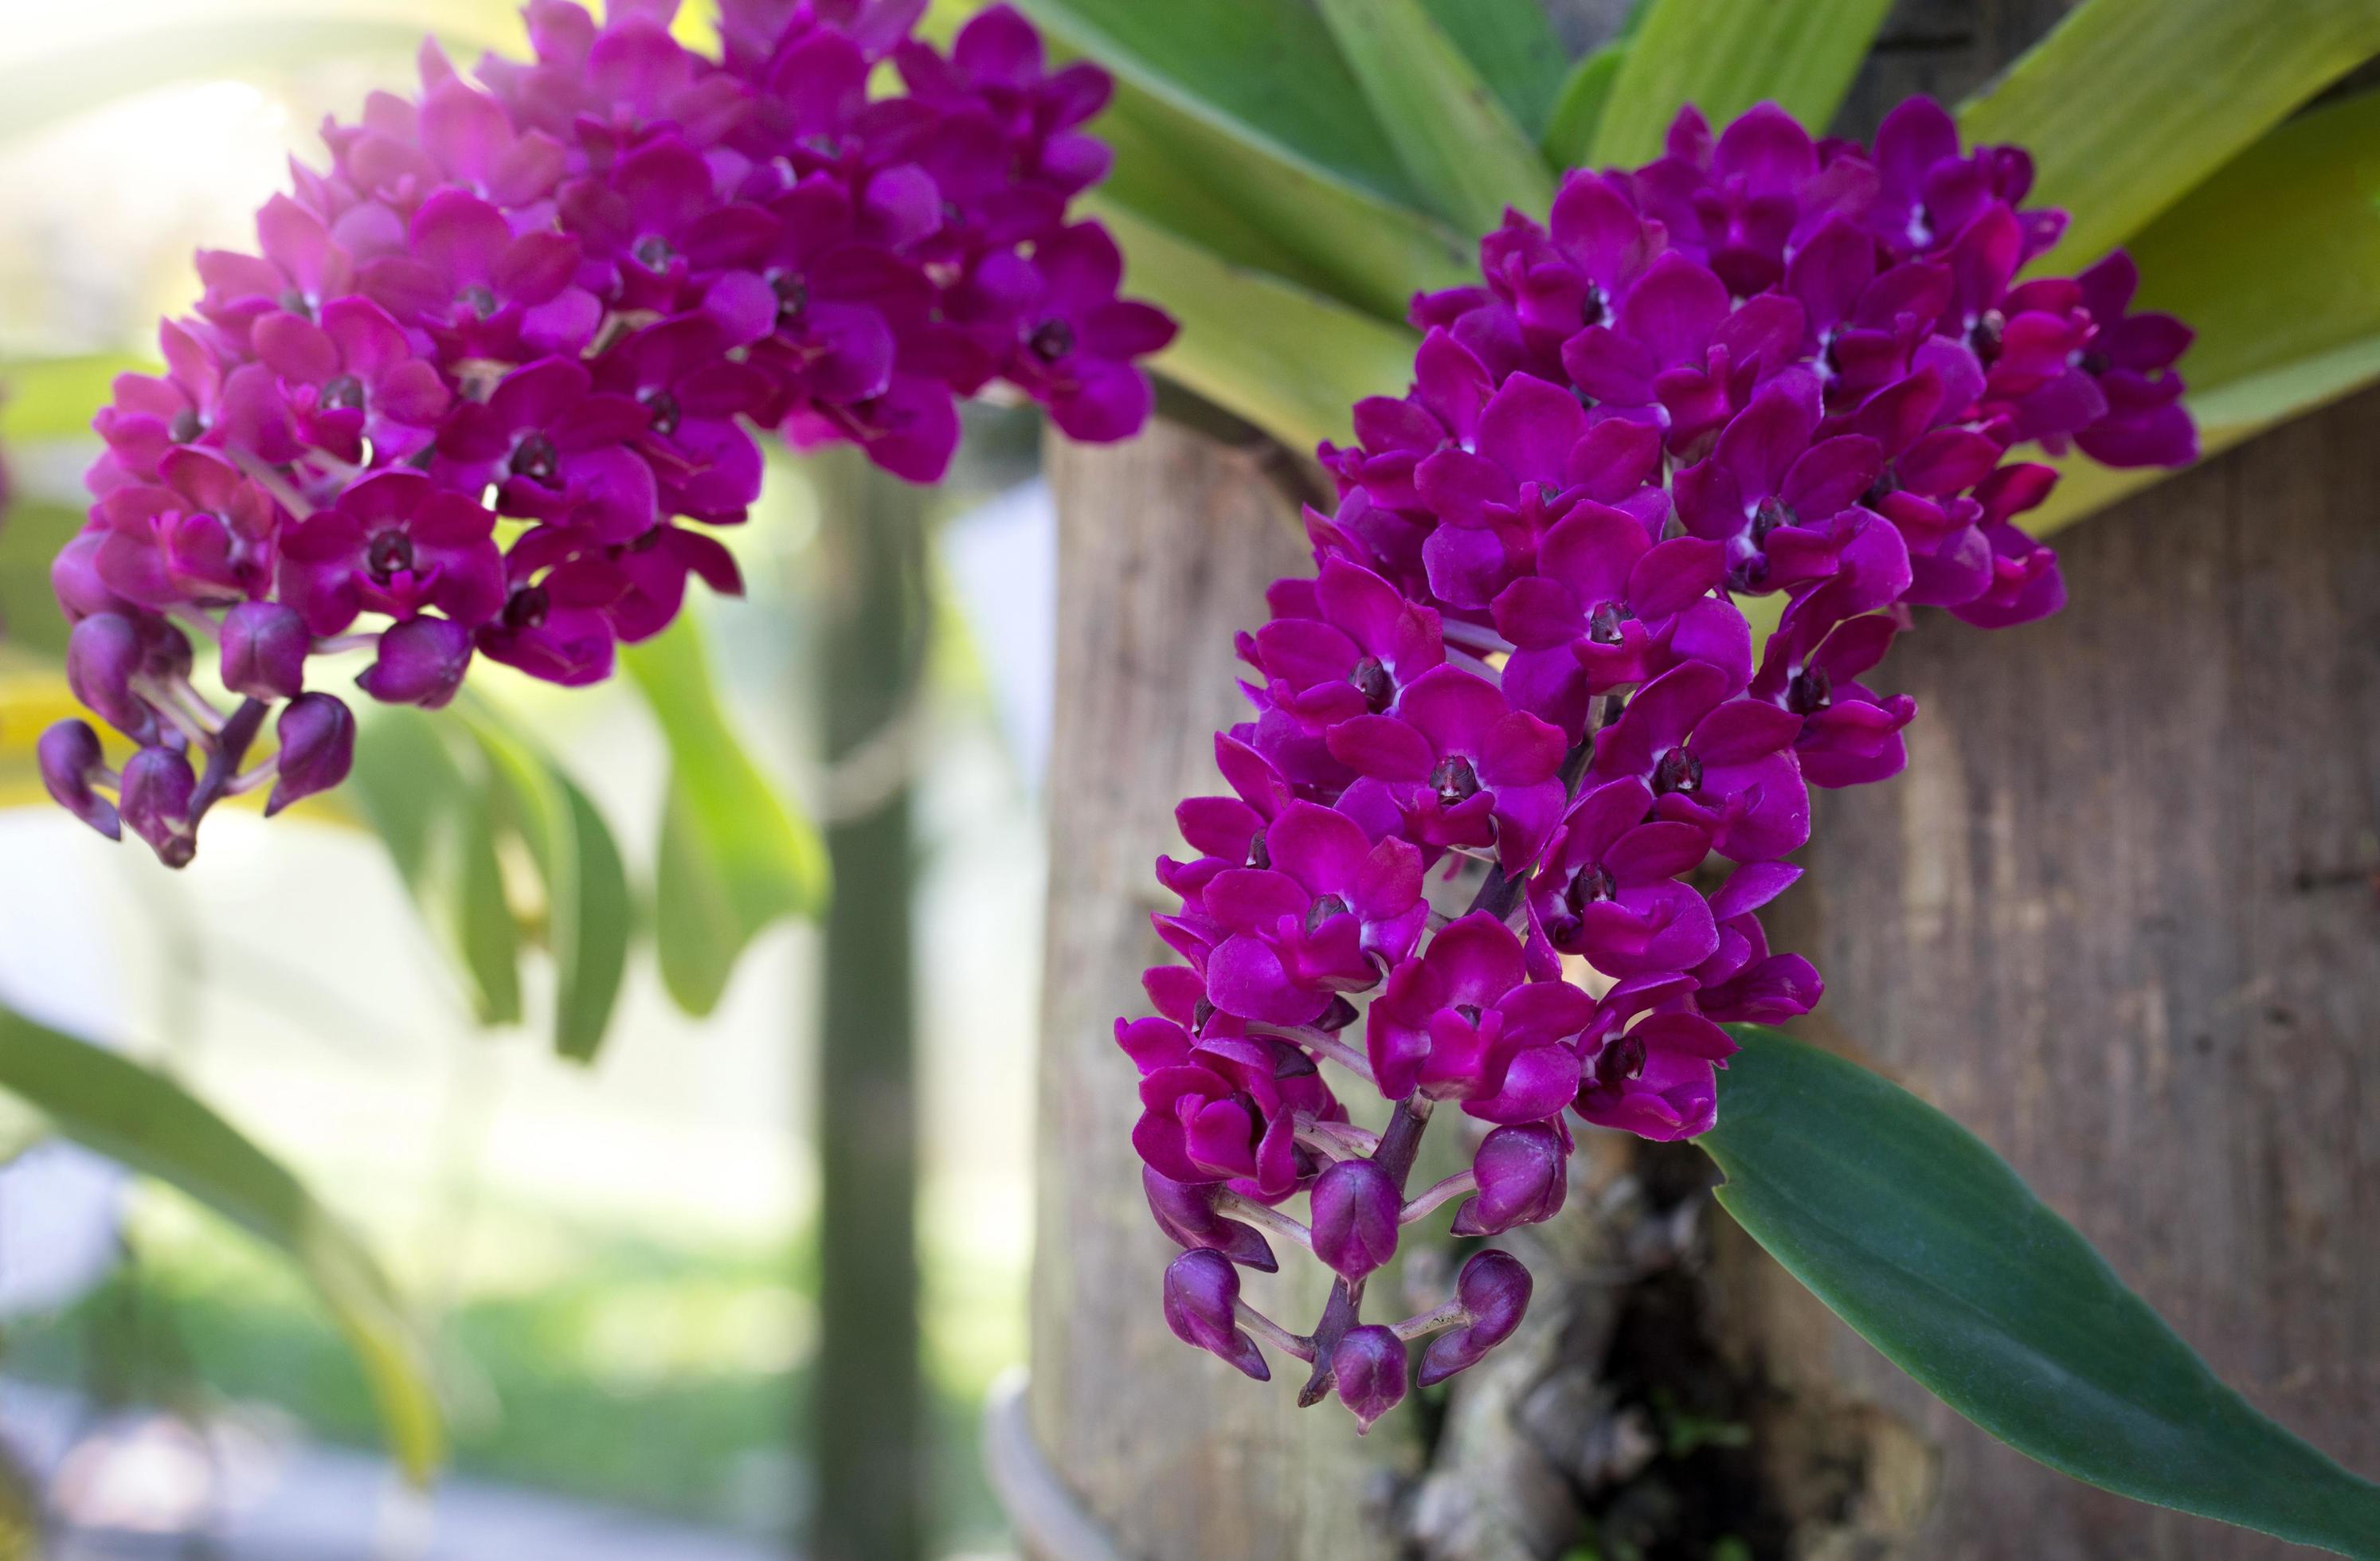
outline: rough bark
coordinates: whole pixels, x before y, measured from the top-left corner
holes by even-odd
[[[1129,1556],[1206,1560],[1377,1555],[1386,1543],[1366,1516],[1378,1470],[1397,1452],[1398,1425],[1385,1424],[1361,1442],[1335,1405],[1303,1413],[1293,1406],[1302,1363],[1275,1354],[1275,1381],[1259,1386],[1171,1336],[1159,1312],[1160,1275],[1175,1251],[1151,1224],[1129,1134],[1137,1111],[1135,1071],[1111,1039],[1116,1016],[1147,1011],[1139,973],[1172,958],[1148,922],[1165,903],[1150,874],[1156,854],[1181,851],[1171,811],[1183,795],[1223,790],[1213,766],[1211,734],[1245,708],[1234,684],[1233,633],[1263,619],[1263,587],[1305,560],[1292,505],[1257,453],[1162,420],[1128,446],[1093,450],[1051,443],[1050,465],[1060,516],[1058,702],[1049,787],[1051,822],[1030,1424],[1049,1459]],[[1247,1276],[1249,1299],[1303,1330],[1320,1311],[1320,1267],[1285,1252],[1282,1276]]]

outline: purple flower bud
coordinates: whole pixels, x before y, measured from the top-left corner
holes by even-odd
[[[67,649],[67,679],[75,696],[116,730],[142,744],[153,742],[159,731],[156,711],[130,687],[133,679],[144,672],[150,654],[139,627],[127,616],[101,612],[85,618],[71,630]]]
[[[131,608],[102,581],[96,562],[105,536],[96,529],[79,535],[64,548],[51,564],[51,581],[55,597],[69,621],[78,623],[97,613],[126,613]]]
[[[1370,1160],[1344,1160],[1330,1167],[1315,1182],[1311,1195],[1311,1227],[1315,1254],[1350,1282],[1359,1281],[1387,1263],[1396,1251],[1402,1198],[1392,1180]]]
[[[1546,1123],[1500,1127],[1487,1136],[1474,1160],[1478,1193],[1461,1207],[1451,1229],[1458,1236],[1486,1236],[1549,1218],[1562,1207],[1567,1192],[1566,1156],[1558,1131]]]
[[[1217,1184],[1186,1184],[1165,1178],[1151,1168],[1144,1167],[1144,1189],[1157,1223],[1168,1237],[1187,1249],[1218,1251],[1234,1264],[1269,1273],[1278,1271],[1278,1260],[1261,1233],[1246,1224],[1222,1217],[1213,1208]]]
[[[42,776],[52,798],[111,841],[122,838],[116,805],[91,790],[92,777],[104,768],[104,758],[97,734],[86,721],[69,718],[55,723],[43,732],[36,747]]]
[[[347,706],[331,695],[317,693],[298,696],[283,710],[275,726],[279,741],[278,778],[265,807],[268,817],[304,797],[335,787],[346,778],[352,762],[356,726]]]
[[[1332,1353],[1331,1364],[1341,1401],[1356,1416],[1359,1435],[1368,1432],[1370,1425],[1402,1400],[1407,1389],[1408,1367],[1405,1346],[1388,1326],[1369,1324],[1346,1332]]]
[[[448,703],[460,684],[472,656],[472,632],[448,619],[422,616],[395,625],[382,635],[377,662],[358,678],[358,683],[369,695],[385,703],[412,704],[435,710]]]
[[[1227,1258],[1209,1249],[1184,1252],[1169,1265],[1164,1277],[1164,1313],[1169,1325],[1181,1340],[1209,1351],[1257,1380],[1269,1380],[1269,1370],[1254,1339],[1237,1326],[1233,1310],[1240,1288],[1236,1270]]]
[[[148,746],[136,753],[124,768],[120,797],[121,820],[150,844],[161,861],[172,867],[186,866],[195,854],[194,822],[190,810],[197,780],[188,760],[180,751],[162,746]]]
[[[1533,1290],[1530,1274],[1519,1261],[1500,1250],[1481,1251],[1465,1265],[1458,1278],[1455,1296],[1469,1316],[1469,1322],[1433,1339],[1425,1353],[1418,1379],[1423,1387],[1440,1382],[1473,1364],[1512,1334],[1524,1314]]]
[[[232,609],[223,623],[221,633],[221,672],[224,684],[234,693],[268,701],[296,697],[302,690],[305,660],[311,648],[311,638],[300,615],[293,609],[276,602],[248,602]]]

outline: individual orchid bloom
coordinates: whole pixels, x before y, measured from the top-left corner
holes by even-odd
[[[1681,880],[1709,855],[1713,834],[1704,822],[1654,817],[1654,793],[1643,780],[1631,777],[1594,787],[1580,796],[1549,843],[1542,870],[1531,880],[1528,901],[1532,929],[1540,929],[1557,951],[1579,956],[1606,975],[1622,977],[1693,968],[1718,950],[1718,933],[1711,911],[1699,892]]]
[[[1609,321],[1615,300],[1633,284],[1666,244],[1666,230],[1640,215],[1626,191],[1613,180],[1582,170],[1565,175],[1542,228],[1524,215],[1508,211],[1503,226],[1481,241],[1481,270],[1492,293],[1511,309],[1537,364],[1558,368],[1560,345],[1580,330]]]
[[[1590,779],[1600,784],[1633,779],[1649,791],[1657,816],[1703,825],[1713,832],[1713,850],[1740,861],[1779,857],[1807,842],[1810,824],[1807,793],[1791,745],[1801,728],[1800,719],[1770,704],[1730,696],[1726,673],[1704,661],[1684,662],[1646,684],[1633,697],[1618,721],[1597,733]]]
[[[1980,597],[1949,609],[1956,617],[1974,626],[1991,628],[2010,626],[2045,617],[2063,607],[2067,595],[2056,555],[2012,522],[2010,517],[2038,506],[2046,497],[2057,475],[2054,468],[2034,464],[2018,464],[2002,467],[1975,490],[1984,513],[1982,531],[1992,551],[1992,583]]]
[[[1381,577],[1363,567],[1337,558],[1325,560],[1315,581],[1281,581],[1273,590],[1274,621],[1238,640],[1240,657],[1264,675],[1264,702],[1318,737],[1356,715],[1386,713],[1415,680],[1446,661],[1439,613],[1412,602]]]
[[[976,283],[992,321],[1004,323],[1008,343],[1002,368],[1005,376],[1045,402],[1060,429],[1074,438],[1111,441],[1145,423],[1153,406],[1151,387],[1132,363],[1168,345],[1176,332],[1171,319],[1150,306],[1119,298],[1123,258],[1111,236],[1095,223],[1062,229],[1039,242],[1030,260],[1013,255],[995,255],[978,269]]]
[[[1808,132],[1775,103],[1760,103],[1730,124],[1714,141],[1699,115],[1687,108],[1671,127],[1664,158],[1635,175],[1633,181],[1642,209],[1664,224],[1673,243],[1691,253],[1737,296],[1750,298],[1778,284],[1788,253],[1814,224],[1834,211],[1852,209],[1874,195],[1874,175],[1853,158],[1825,163]]]
[[[1693,978],[1671,974],[1633,978],[1618,984],[1600,1000],[1581,1041],[1585,1059],[1573,1109],[1591,1125],[1624,1130],[1658,1142],[1690,1138],[1708,1130],[1716,1117],[1716,1071],[1737,1048],[1717,1023],[1692,1006]]]
[[[1798,879],[1801,870],[1788,863],[1773,862],[1748,863],[1737,868],[1710,900],[1719,924],[1719,950],[1690,974],[1697,985],[1694,1005],[1705,1018],[1719,1023],[1776,1023],[1809,1012],[1823,994],[1823,983],[1815,968],[1802,955],[1771,953],[1756,913]]]
[[[1577,1088],[1578,1055],[1568,1044],[1594,1017],[1594,1000],[1565,981],[1531,982],[1521,940],[1488,913],[1473,913],[1443,929],[1423,954],[1398,966],[1369,1010],[1366,1042],[1373,1072],[1382,1093],[1393,1101],[1418,1091],[1431,1098],[1460,1100],[1466,1113],[1495,1123],[1538,1121],[1558,1112]]]
[[[433,195],[412,214],[402,251],[371,260],[360,270],[358,285],[398,322],[425,330],[459,361],[519,362],[547,356],[576,357],[590,345],[603,316],[603,303],[593,291],[577,283],[583,249],[576,236],[539,227],[517,232],[501,207],[463,189],[443,189]]]
[[[1352,817],[1311,803],[1293,800],[1263,831],[1262,866],[1224,868],[1199,886],[1200,908],[1228,934],[1209,957],[1207,986],[1218,1008],[1242,1018],[1279,1024],[1304,1024],[1319,1017],[1335,994],[1366,989],[1410,953],[1427,921],[1421,852],[1409,841],[1390,837],[1374,843]]]
[[[117,488],[94,506],[91,526],[103,536],[94,561],[99,578],[114,595],[144,608],[162,609],[187,602],[228,603],[262,597],[271,586],[281,513],[274,500],[225,458],[204,449],[180,446],[159,460],[159,485]]]
[[[1689,534],[1725,544],[1730,588],[1753,593],[1790,587],[1833,573],[1840,557],[1843,533],[1831,523],[1873,486],[1882,468],[1882,451],[1874,439],[1857,433],[1812,442],[1822,419],[1821,393],[1814,375],[1797,371],[1780,376],[1762,389],[1720,434],[1710,458],[1678,473],[1677,500],[1680,517]]]
[[[1382,795],[1402,817],[1411,838],[1427,847],[1494,847],[1504,863],[1516,870],[1536,857],[1562,805],[1564,789],[1557,777],[1566,745],[1560,731],[1526,712],[1508,709],[1494,684],[1448,665],[1423,675],[1387,715],[1356,717],[1331,729],[1328,740],[1331,755],[1373,783],[1369,795]]]
[[[1316,1168],[1295,1141],[1298,1120],[1338,1120],[1345,1115],[1308,1059],[1285,1042],[1253,1036],[1219,1036],[1196,1039],[1171,1020],[1152,1019],[1117,1024],[1117,1041],[1141,1071],[1142,1118],[1134,1131],[1134,1144],[1149,1165],[1173,1181],[1194,1184],[1225,1182],[1248,1197],[1270,1204],[1288,1196]]]
[[[416,357],[403,332],[385,311],[365,298],[349,296],[324,306],[321,323],[278,309],[254,321],[249,337],[261,360],[274,372],[298,436],[306,444],[352,466],[361,462],[368,445],[374,455],[402,460],[427,446],[453,398],[435,367]]]
[[[1589,325],[1562,347],[1561,363],[1572,381],[1611,413],[1651,421],[1663,429],[1670,450],[1682,454],[1727,418],[1750,389],[1793,360],[1806,327],[1799,301],[1784,295],[1764,294],[1736,308],[1725,281],[1676,249],[1660,257],[1618,303],[1612,325]]]
[[[300,613],[311,634],[325,636],[341,634],[367,611],[405,620],[432,606],[446,616],[472,628],[494,616],[504,604],[503,558],[493,539],[495,516],[468,498],[438,487],[424,473],[399,469],[379,472],[346,490],[335,504],[290,528],[283,539],[276,584],[279,599]]]
[[[2173,367],[2193,340],[2193,332],[2176,317],[2159,312],[2128,312],[2138,282],[2137,269],[2126,252],[2119,249],[2075,278],[2081,302],[2091,317],[2094,332],[2088,344],[2074,355],[2069,373],[2085,376],[2095,383],[2104,413],[2074,432],[2074,442],[2091,458],[2110,466],[2180,466],[2197,458],[2195,425],[2180,402],[2185,384]],[[2021,434],[2048,442],[2058,431],[2029,399],[2016,412]],[[2038,393],[2053,404],[2061,399],[2054,390]]]
[[[1809,784],[1832,788],[1888,780],[1906,767],[1906,751],[1900,732],[1916,717],[1916,702],[1907,695],[1882,696],[1855,681],[1879,662],[1902,626],[1892,615],[1869,612],[1830,625],[1815,620],[1773,635],[1750,693],[1802,719],[1793,747],[1803,778]]]
[[[435,476],[459,489],[494,482],[500,512],[581,528],[604,542],[627,542],[650,530],[659,518],[659,485],[650,464],[629,445],[650,429],[651,411],[628,395],[596,392],[589,371],[577,362],[551,357],[506,373],[484,401],[458,405],[439,434]]]

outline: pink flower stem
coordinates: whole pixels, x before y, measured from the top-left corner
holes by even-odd
[[[1453,1199],[1476,1192],[1476,1176],[1474,1170],[1466,1169],[1449,1176],[1425,1190],[1404,1204],[1400,1216],[1400,1224],[1412,1223]]]

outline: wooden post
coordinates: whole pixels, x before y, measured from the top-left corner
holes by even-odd
[[[1920,700],[1905,777],[1821,799],[1806,884],[1776,911],[1773,941],[1815,959],[1830,990],[1805,1034],[1883,1070],[1981,1133],[2256,1404],[2362,1472],[2380,1472],[2380,392],[2273,434],[2060,536],[2072,604],[2049,623],[1988,635],[1926,612],[1876,679]],[[1596,1527],[1671,1544],[1731,1533],[1757,1554],[2048,1560],[2277,1556],[2276,1542],[2108,1496],[2043,1469],[1967,1426],[1885,1363],[1713,1211],[1707,1240],[1692,1234],[1708,1164],[1694,1154],[1591,1143],[1569,1212],[1536,1235],[1539,1296],[1522,1335],[1456,1386],[1422,1468],[1352,1437],[1173,1341],[1155,1305],[1167,1245],[1148,1222],[1128,1144],[1134,1079],[1107,1035],[1155,958],[1148,858],[1172,846],[1172,801],[1212,781],[1207,733],[1238,711],[1229,635],[1259,621],[1264,583],[1307,562],[1250,455],[1167,427],[1120,451],[1054,452],[1062,577],[1031,1428],[1050,1466],[1128,1556],[1552,1556]],[[2058,0],[1903,0],[1839,128],[1861,134],[1909,91],[1955,99],[2046,30]],[[1643,1406],[1717,1403],[1718,1441],[1689,1463]]]

